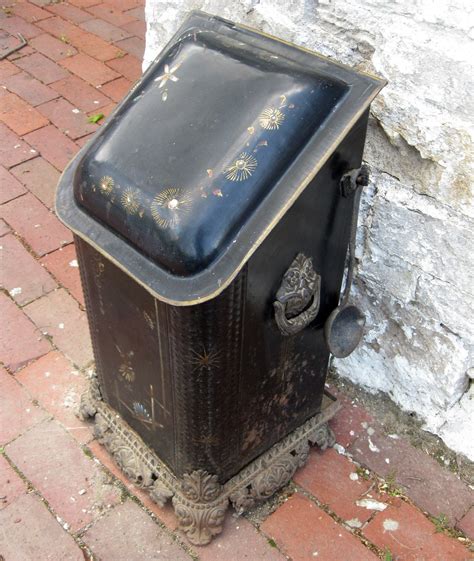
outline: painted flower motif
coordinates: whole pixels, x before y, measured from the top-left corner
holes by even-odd
[[[140,207],[140,203],[139,200],[140,194],[138,190],[130,187],[127,187],[124,191],[121,196],[121,203],[123,207],[127,214],[133,215],[137,213]]]
[[[160,81],[159,88],[161,89],[166,85],[168,81],[176,82],[180,79],[176,76],[174,74],[180,65],[178,64],[171,68],[166,64],[164,67],[164,73],[153,80],[156,82]]]
[[[177,188],[167,188],[158,194],[153,200],[151,204],[151,214],[156,224],[161,228],[167,228],[176,226],[178,223],[182,214],[190,210],[191,203],[191,199],[188,194],[181,189]]]
[[[283,122],[285,118],[284,113],[277,108],[273,107],[266,107],[262,112],[259,117],[259,122],[262,127],[267,130],[276,130],[280,127]]]
[[[150,414],[143,404],[138,402],[133,402],[132,408],[136,416],[142,420],[151,421],[152,419]]]
[[[130,383],[134,381],[135,379],[135,373],[129,361],[130,360],[125,360],[125,362],[120,365],[119,368],[119,372],[122,377],[128,382]]]
[[[102,177],[99,183],[99,189],[100,193],[109,198],[113,192],[114,182],[113,178],[109,176],[106,176]]]
[[[248,179],[252,175],[256,168],[258,163],[255,157],[245,152],[242,152],[237,159],[233,162],[231,166],[225,170],[225,176],[228,180],[233,181],[242,181]]]

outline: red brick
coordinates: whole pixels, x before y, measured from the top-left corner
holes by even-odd
[[[10,230],[8,226],[3,219],[0,219],[0,237],[2,237],[7,234],[10,233]]]
[[[308,491],[345,521],[357,519],[361,523],[367,521],[373,512],[356,504],[357,500],[361,499],[370,487],[370,483],[358,477],[356,471],[357,467],[347,458],[339,454],[333,449],[329,449],[323,452],[313,450],[306,465],[296,472],[294,479],[296,483]],[[350,476],[358,478],[352,481]]]
[[[84,542],[101,561],[138,561],[156,559],[179,561],[191,561],[191,557],[161,528],[156,524],[148,514],[132,501],[128,500],[123,504],[115,508],[104,517],[97,521],[82,537]]]
[[[67,79],[59,81],[53,84],[51,86],[66,99],[75,106],[84,111],[88,112],[105,106],[109,103],[109,99],[82,79],[78,78],[77,76],[71,75]]]
[[[63,170],[71,159],[77,152],[79,148],[74,142],[62,133],[55,127],[51,125],[28,134],[24,137],[27,142],[36,148],[44,158],[59,170]]]
[[[39,52],[45,55],[55,61],[59,61],[70,56],[77,54],[77,50],[73,46],[62,41],[46,33],[43,34],[31,40],[30,44]]]
[[[31,194],[26,194],[0,207],[0,214],[5,220],[28,244],[37,254],[41,256],[62,246],[72,241],[72,236],[69,230],[66,229],[50,211]]]
[[[6,447],[7,455],[48,502],[61,519],[70,526],[72,531],[76,531],[93,521],[109,505],[118,504],[120,497],[119,490],[114,486],[105,482],[104,473],[96,463],[85,455],[77,441],[72,438],[58,422],[51,420],[38,424]],[[82,489],[85,493],[79,494]]]
[[[90,134],[77,140],[77,144],[81,147],[85,146],[94,136],[94,134]]]
[[[53,17],[38,23],[41,28],[59,39],[63,38],[82,52],[98,60],[104,61],[109,60],[117,56],[120,52],[120,50],[98,37],[81,29],[74,25],[58,17]]]
[[[19,67],[26,71],[45,84],[49,84],[62,79],[68,76],[67,71],[40,53],[36,53],[19,59],[16,63]],[[46,22],[51,20],[42,20]]]
[[[146,23],[143,21],[139,20],[128,23],[122,26],[123,29],[132,34],[136,36],[141,38],[145,37],[146,31]]]
[[[2,123],[0,121],[0,164],[2,164],[8,168],[32,158],[38,153],[33,149]]]
[[[87,384],[85,376],[75,369],[70,361],[61,353],[54,351],[44,356],[20,371],[16,376],[22,385],[27,389],[31,396],[37,400],[41,406],[62,423],[75,439],[82,443],[86,443],[92,440],[91,426],[79,420],[75,413],[79,404],[81,394],[85,391]]]
[[[209,545],[202,547],[193,546],[193,550],[197,552],[200,561],[235,561],[239,560],[258,561],[285,561],[286,557],[279,552],[277,548],[273,547],[265,537],[257,532],[255,528],[244,518],[235,518],[229,515],[226,518],[222,534],[214,538]]]
[[[457,527],[460,530],[468,537],[472,540],[474,540],[474,506],[473,506],[463,518],[458,522]]]
[[[28,2],[21,2],[16,4],[12,8],[12,10],[15,15],[19,16],[25,20],[30,23],[34,23],[41,20],[46,18],[51,17],[51,14],[47,11],[40,8]]]
[[[0,164],[8,168],[32,158],[36,156],[36,150],[34,150],[22,140],[12,131],[2,123],[0,121]]]
[[[95,86],[101,85],[119,77],[119,75],[104,64],[84,54],[80,53],[61,62],[62,65],[75,74]]]
[[[0,542],[3,559],[10,561],[43,560],[66,561],[84,561],[83,553],[69,534],[64,531],[39,498],[32,494],[28,494],[21,497],[0,513],[0,525],[3,534],[9,538]]]
[[[34,106],[47,102],[58,97],[57,92],[40,82],[25,72],[21,72],[5,79],[4,84],[8,89],[29,103]]]
[[[16,65],[7,60],[1,60],[0,63],[0,79],[3,82],[4,79],[21,71],[20,70]]]
[[[14,236],[10,234],[2,238],[0,246],[0,287],[8,291],[10,295],[16,302],[20,306],[24,305],[56,288],[56,283],[46,270],[34,258]]]
[[[42,113],[47,118],[62,132],[74,140],[95,131],[97,126],[88,122],[87,116],[64,99],[60,98],[44,104],[38,107],[38,111]]]
[[[143,5],[140,5],[135,8],[131,9],[126,12],[128,16],[129,15],[132,16],[137,19],[143,21],[145,21],[145,14]]]
[[[74,5],[82,8],[86,8],[97,4],[100,3],[100,0],[70,0],[70,3]]]
[[[19,59],[24,57],[28,55],[34,54],[34,49],[29,45],[23,47],[19,50],[9,55],[9,60],[13,62],[15,62]],[[11,36],[16,47],[18,44],[18,40],[15,36]]]
[[[128,10],[134,9],[138,6],[143,6],[143,0],[107,0],[109,1],[106,3],[120,11],[125,12]]]
[[[405,561],[467,561],[469,557],[469,552],[461,543],[440,532],[436,532],[435,526],[415,507],[403,501],[398,501],[397,505],[391,506],[384,511],[377,514],[363,531],[364,535],[376,545],[382,549],[387,548],[392,554],[393,559],[399,559]],[[392,529],[397,525],[397,529]]]
[[[44,126],[48,124],[48,120],[29,104],[13,93],[8,93],[2,97],[0,113],[0,120],[17,134],[21,136]]]
[[[74,297],[84,307],[84,300],[77,260],[74,244],[71,244],[47,255],[41,259],[41,262]]]
[[[26,191],[22,184],[18,182],[13,175],[0,165],[0,204],[11,200],[25,193]]]
[[[136,37],[132,37],[130,38],[124,39],[120,41],[116,42],[116,47],[117,46],[124,51],[142,60],[145,48],[145,43],[143,39]]]
[[[48,11],[53,13],[63,18],[64,19],[77,24],[84,22],[93,18],[90,14],[73,5],[64,2],[56,4],[52,4],[47,7]]]
[[[313,503],[300,494],[296,493],[274,512],[261,526],[261,530],[275,541],[285,553],[291,557],[292,561],[307,561],[315,558],[319,561],[349,560],[354,561],[374,561],[378,558],[353,535],[343,527],[338,525],[331,517]]]
[[[29,0],[31,3],[39,7],[41,7],[49,5],[51,2],[51,0]]]
[[[53,343],[80,368],[85,366],[92,361],[92,351],[87,320],[85,312],[81,311],[76,301],[63,289],[59,289],[35,301],[24,308],[25,312],[40,330],[52,337]]]
[[[130,81],[122,77],[115,80],[104,85],[101,89],[102,93],[103,93],[110,97],[113,101],[118,102],[122,100],[129,91],[132,85]]]
[[[17,382],[13,376],[9,374],[2,368],[0,368],[0,439],[0,444],[4,445],[12,440],[36,424],[44,420],[48,415],[41,409],[33,404],[30,397],[25,389]],[[2,489],[0,489],[0,496],[2,493]]]
[[[175,530],[179,524],[169,501],[164,507],[161,507],[152,500],[147,492],[135,486],[125,475],[105,448],[95,440],[88,444],[88,447],[92,453],[111,474],[123,483],[130,493],[138,498],[146,508],[150,511],[171,530]]]
[[[30,39],[40,34],[41,32],[37,27],[29,23],[20,17],[16,16],[13,16],[5,18],[0,18],[0,29],[5,31],[12,35],[17,35],[15,34],[21,33],[26,39]]]
[[[73,37],[77,38],[78,37],[77,33],[81,31],[77,26],[72,23],[67,21],[59,16],[54,16],[45,21],[38,23],[38,27],[49,33],[64,42],[70,41]]]
[[[133,82],[140,78],[142,73],[141,68],[141,63],[138,59],[131,55],[126,55],[126,56],[109,61],[107,65],[126,78]]]
[[[87,31],[99,36],[106,41],[111,42],[118,41],[127,38],[132,35],[126,31],[103,20],[99,19],[93,19],[81,24],[80,27]]]
[[[0,333],[0,361],[8,368],[14,372],[23,366],[47,353],[51,349],[50,345],[43,337],[41,333],[22,311],[4,294],[0,294],[0,315],[3,327]],[[0,423],[0,428],[4,430],[11,430],[11,427],[7,426],[10,422]],[[3,394],[0,391],[0,399]]]
[[[335,435],[337,442],[346,448],[360,436],[366,432],[364,427],[374,422],[373,417],[360,405],[352,401],[342,394],[336,395],[341,402],[342,407],[331,421],[330,425]]]
[[[60,174],[54,167],[41,157],[38,157],[21,164],[10,169],[10,173],[14,175],[32,193],[51,210],[54,206],[55,192]]]
[[[1,510],[13,502],[26,491],[26,486],[23,481],[10,465],[6,459],[0,453],[0,510]]]
[[[392,439],[377,430],[372,436],[367,433],[357,439],[349,449],[355,460],[365,465],[383,477],[391,476],[395,478],[396,482],[417,505],[434,516],[446,515],[453,526],[457,522],[474,502],[474,492],[467,487],[458,477],[443,467],[421,450],[413,447],[403,438]]]
[[[6,51],[14,48],[19,45],[19,40],[17,36],[9,33],[8,31],[3,31],[0,26],[0,54],[2,54]],[[17,51],[15,51],[9,55],[10,59],[13,59]],[[0,25],[2,21],[2,17],[5,18],[5,16],[2,16],[2,12],[0,12]],[[23,50],[29,47],[23,47],[22,51]]]
[[[134,20],[135,18],[131,15],[125,13],[111,5],[104,3],[89,8],[88,11],[93,14],[97,17],[117,26],[121,26]]]

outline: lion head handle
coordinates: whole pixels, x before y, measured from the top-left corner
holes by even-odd
[[[284,275],[274,303],[276,322],[281,332],[285,335],[290,335],[299,331],[308,325],[316,316],[319,310],[320,277],[313,268],[312,259],[307,257],[300,253],[294,260]]]

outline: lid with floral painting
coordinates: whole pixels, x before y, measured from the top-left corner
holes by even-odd
[[[92,140],[73,161],[63,175],[58,191],[57,208],[59,216],[78,235],[93,244],[162,300],[181,305],[210,298],[225,288],[322,166],[348,130],[367,108],[385,82],[255,31],[200,12],[194,12]]]

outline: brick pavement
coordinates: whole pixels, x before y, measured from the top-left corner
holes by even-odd
[[[7,561],[98,559],[104,561],[133,560],[271,561],[294,560],[344,561],[348,560],[465,561],[473,557],[468,548],[474,538],[473,492],[461,480],[403,439],[385,434],[382,426],[359,405],[340,395],[345,405],[332,424],[339,444],[338,450],[312,451],[307,465],[297,473],[270,513],[227,519],[223,533],[207,548],[190,547],[179,531],[171,507],[159,507],[126,480],[105,450],[94,439],[89,427],[73,415],[92,357],[72,236],[53,215],[54,189],[60,174],[71,157],[101,125],[88,123],[87,117],[98,112],[107,115],[140,75],[145,29],[142,0],[71,0],[67,2],[43,0],[21,1],[3,0],[0,15],[0,47],[12,44],[11,33],[22,32],[30,44],[0,63],[0,298],[2,329],[0,336],[0,490],[0,559]]]

